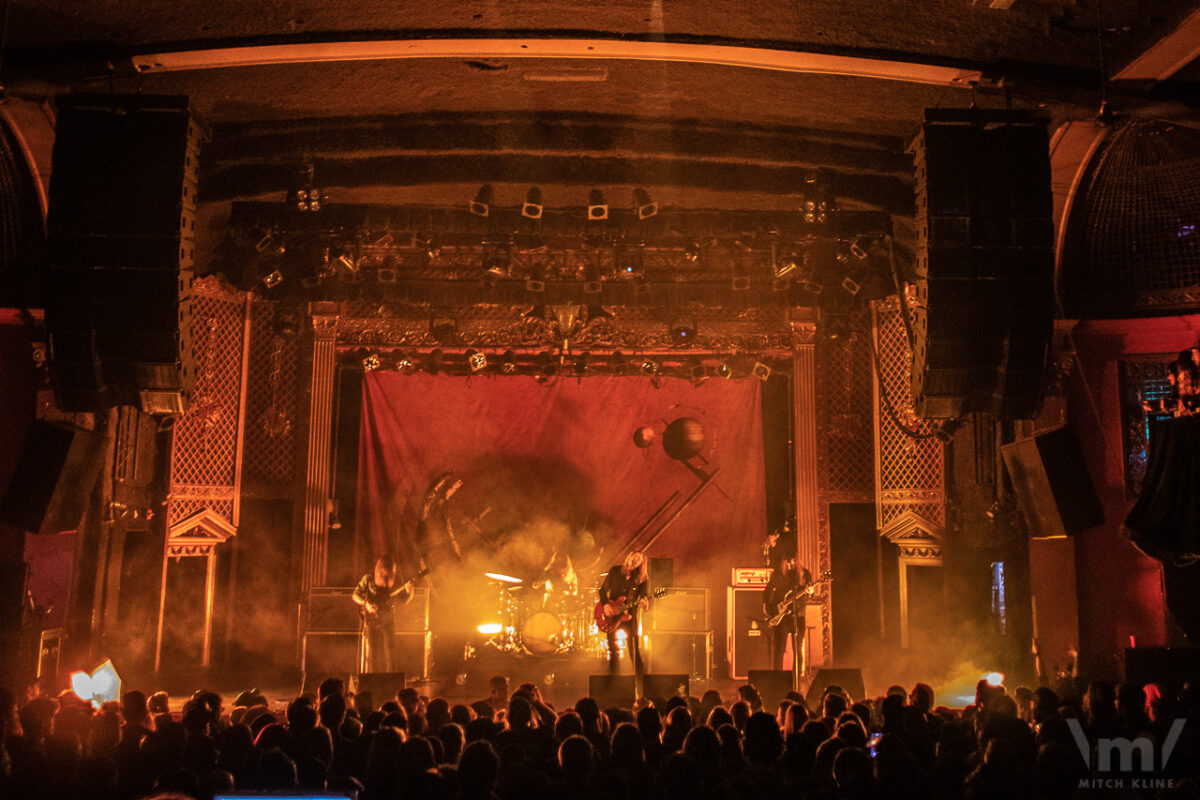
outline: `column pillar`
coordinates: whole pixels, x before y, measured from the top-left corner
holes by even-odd
[[[816,319],[812,310],[802,309],[793,313],[792,321],[795,484],[795,498],[797,530],[797,562],[808,568],[814,577],[828,568],[828,543],[822,541],[818,484],[817,429],[815,395],[816,388],[815,361]],[[821,663],[828,663],[832,659],[829,598],[828,590],[817,594],[822,600],[821,641]]]
[[[301,590],[304,595],[313,587],[324,585],[326,580],[328,521],[327,500],[329,495],[333,402],[335,371],[335,348],[338,317],[335,303],[314,303],[311,308],[313,327],[313,355],[312,360],[304,516],[303,568]]]

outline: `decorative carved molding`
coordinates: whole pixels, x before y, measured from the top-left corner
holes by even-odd
[[[172,484],[169,495],[169,499],[197,499],[230,500],[234,495],[234,486],[213,486]]]
[[[899,546],[899,555],[901,559],[924,560],[936,560],[940,562],[942,553],[940,545],[932,546],[906,545]]]
[[[917,489],[886,489],[881,491],[880,496],[881,502],[894,503],[943,503],[945,499],[945,491],[940,489]]]
[[[729,309],[649,309],[622,307],[612,315],[595,307],[567,304],[575,313],[555,313],[565,307],[547,306],[537,315],[534,306],[477,305],[444,313],[431,307],[385,308],[386,316],[368,315],[372,310],[355,305],[339,316],[336,324],[338,347],[412,347],[467,346],[485,348],[559,347],[567,340],[573,348],[627,349],[636,350],[676,348],[668,327],[673,320],[685,319],[696,323],[697,335],[689,350],[724,352],[744,351],[785,353],[793,347],[793,334],[784,310],[751,309],[731,317]]]
[[[220,542],[209,542],[205,543],[167,544],[167,557],[172,558],[179,559],[183,557],[210,556],[215,555],[215,547]]]

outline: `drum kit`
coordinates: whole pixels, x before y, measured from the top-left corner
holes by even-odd
[[[485,575],[494,585],[500,622],[491,626],[480,626],[481,632],[494,633],[486,644],[507,654],[533,656],[548,656],[585,653],[599,654],[605,652],[605,638],[597,629],[592,616],[592,603],[587,597],[581,596],[577,589],[551,583],[531,583],[506,574],[489,572]]]

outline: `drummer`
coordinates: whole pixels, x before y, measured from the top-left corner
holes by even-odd
[[[578,577],[569,555],[565,552],[555,549],[535,586],[544,583],[547,593],[556,592],[567,595],[578,595]]]

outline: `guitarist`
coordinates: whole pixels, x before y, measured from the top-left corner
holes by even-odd
[[[638,640],[638,616],[640,611],[648,607],[649,585],[646,557],[642,552],[633,552],[626,557],[621,565],[614,565],[609,571],[599,590],[599,602],[603,604],[606,616],[615,615],[620,622],[607,632],[607,643],[609,654],[609,670],[614,674],[619,671],[619,653],[616,636],[618,630],[624,630],[631,659],[634,665],[637,686],[640,690],[643,669]],[[632,604],[628,612],[623,609]]]
[[[393,556],[385,554],[377,560],[372,571],[364,575],[357,584],[352,595],[353,602],[359,606],[365,635],[366,653],[363,662],[367,672],[392,672],[397,657],[393,608],[396,602],[406,603],[411,600],[413,593],[412,581],[397,585],[397,566]]]
[[[780,561],[763,592],[763,608],[765,617],[769,620],[785,609],[781,606],[786,602],[791,603],[791,610],[771,629],[771,669],[781,669],[788,637],[792,637],[793,657],[798,663],[803,658],[802,645],[805,629],[805,605],[802,594],[804,588],[812,582],[811,573],[804,567],[797,569],[796,556],[790,553]]]

